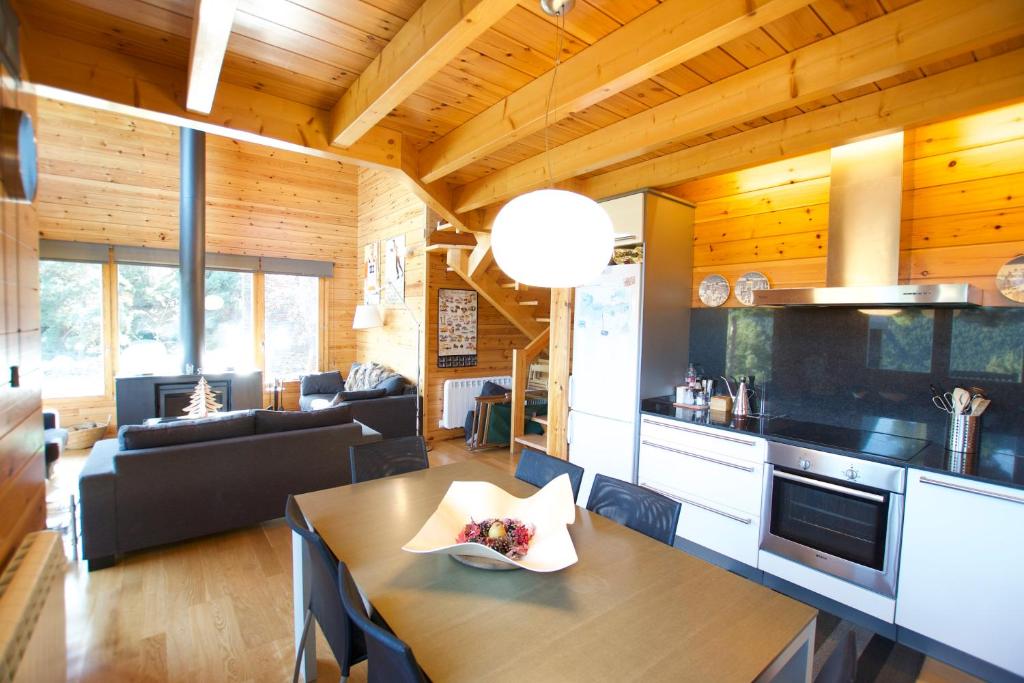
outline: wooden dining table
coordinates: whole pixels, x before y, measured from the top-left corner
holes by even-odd
[[[521,498],[538,490],[493,467],[472,460],[403,475],[304,494],[296,498],[305,517],[339,559],[346,563],[365,597],[401,639],[410,646],[423,670],[434,681],[531,681],[624,680],[665,681],[810,681],[817,610],[581,508],[569,530],[580,561],[558,572],[488,571],[461,565],[445,555],[420,555],[401,550],[437,507],[452,481],[488,481]],[[309,589],[308,560],[300,540],[293,541],[296,641],[298,646]],[[304,660],[306,680],[316,680],[315,637],[309,633]]]

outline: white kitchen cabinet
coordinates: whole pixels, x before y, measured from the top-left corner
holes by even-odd
[[[764,464],[766,443],[763,439],[703,427],[669,419],[643,415],[641,419],[638,480],[641,486],[660,492],[683,503],[676,535],[751,566],[757,565]]]
[[[910,469],[908,479],[896,613],[896,624],[1014,673],[1024,676],[1024,551],[1024,491],[951,476]]]

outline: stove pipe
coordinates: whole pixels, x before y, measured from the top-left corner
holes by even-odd
[[[179,218],[180,282],[181,304],[180,328],[183,351],[183,373],[196,374],[202,366],[202,354],[204,346],[205,312],[205,132],[188,128],[180,128],[180,195]]]

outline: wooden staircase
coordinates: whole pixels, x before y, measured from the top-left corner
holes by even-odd
[[[552,302],[559,299],[551,290],[521,284],[508,277],[494,262],[489,232],[470,233],[453,231],[449,226],[440,225],[427,233],[427,251],[442,251],[446,253],[447,266],[496,309],[530,340],[524,348],[513,349],[513,374],[510,451],[514,454],[525,447],[565,457],[564,445],[549,444],[548,416],[540,416],[530,419],[544,427],[545,435],[523,434],[528,399],[549,398],[547,371],[536,372],[532,386],[530,380],[531,368],[549,348],[549,331],[552,318]],[[551,380],[559,411],[568,412],[561,400],[564,396],[564,381],[553,376]],[[555,421],[559,442],[564,441],[565,416],[556,416]],[[567,361],[552,363],[559,368],[567,368]],[[563,342],[559,347],[559,352],[567,352]],[[559,319],[560,326],[564,326],[564,320]],[[560,294],[566,290],[555,290]]]

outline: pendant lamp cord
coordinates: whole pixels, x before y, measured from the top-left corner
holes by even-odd
[[[565,12],[555,16],[556,36],[556,49],[555,62],[545,106],[544,131],[544,139],[548,186],[554,188],[554,183],[551,163],[550,144],[549,120],[551,105],[562,54],[565,28]]]

